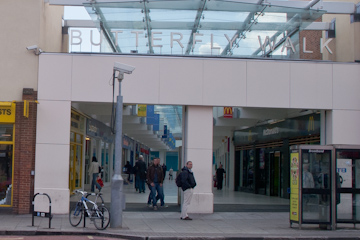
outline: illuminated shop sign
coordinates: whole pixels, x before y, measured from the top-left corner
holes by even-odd
[[[103,123],[94,119],[88,119],[87,122],[86,132],[87,136],[92,137],[96,137],[100,138],[104,141],[110,143],[112,143],[114,139],[113,135],[111,131],[110,127],[109,127]]]
[[[258,126],[250,128],[246,130],[240,130],[234,131],[234,145],[239,146],[256,142],[264,142],[290,138],[320,134],[320,114],[316,113],[315,114],[307,115],[294,118],[287,119],[283,121],[262,126]],[[317,150],[309,150],[309,152],[314,151],[319,151]]]

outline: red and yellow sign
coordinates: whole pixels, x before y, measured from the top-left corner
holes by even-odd
[[[15,121],[15,103],[11,102],[0,102],[0,123],[14,123]]]
[[[233,111],[232,107],[224,107],[224,118],[233,118]]]
[[[290,172],[291,170],[290,177],[290,220],[295,221],[299,221],[299,153],[297,152],[295,153],[291,153],[290,158],[291,159],[290,166]]]

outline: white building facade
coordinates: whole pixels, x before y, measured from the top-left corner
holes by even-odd
[[[54,213],[68,213],[72,177],[76,175],[71,163],[72,149],[78,142],[71,141],[73,133],[81,135],[80,174],[86,175],[85,158],[105,151],[113,159],[113,144],[98,136],[91,142],[88,156],[86,150],[86,126],[76,129],[71,124],[73,112],[87,118],[109,115],[113,98],[112,80],[114,63],[118,62],[134,66],[136,70],[130,75],[126,75],[122,83],[122,93],[127,114],[133,110],[127,106],[148,105],[174,105],[182,107],[182,138],[177,140],[181,164],[188,160],[193,161],[197,185],[190,212],[213,213],[213,181],[214,169],[220,162],[226,165],[227,175],[225,187],[236,191],[238,177],[234,172],[236,155],[233,131],[249,129],[266,120],[270,123],[283,118],[289,118],[304,110],[320,112],[320,144],[360,144],[358,123],[360,119],[359,89],[360,31],[358,1],[257,1],[253,0],[229,2],[221,1],[91,1],[73,0],[71,5],[84,6],[95,21],[71,21],[62,19],[63,7],[70,4],[64,0],[37,0],[35,4],[19,0],[21,7],[8,3],[0,3],[2,9],[9,9],[4,16],[11,23],[0,27],[7,35],[0,39],[5,47],[1,58],[4,63],[0,69],[4,80],[0,97],[0,110],[7,109],[11,102],[16,102],[19,113],[10,121],[0,117],[0,128],[11,126],[14,137],[11,141],[0,137],[0,147],[13,146],[7,159],[11,166],[7,171],[6,188],[1,194],[11,194],[11,200],[0,206],[16,208],[18,213],[27,213],[31,204],[29,195],[25,197],[26,207],[19,206],[24,192],[46,192],[52,197]],[[15,142],[24,136],[16,133],[18,119],[26,121],[26,95],[33,89],[31,116],[35,116],[36,130],[33,134],[33,151],[22,153],[20,147],[25,143]],[[165,159],[166,153],[161,142],[156,146],[150,137],[147,143],[135,148],[149,159],[150,143]],[[102,41],[84,35],[80,36],[77,27],[86,27],[101,32]],[[77,50],[79,41],[90,42],[90,47],[98,47],[102,53]],[[224,107],[231,108],[233,112],[233,119],[224,119]],[[29,187],[20,187],[18,178],[25,176]],[[22,19],[12,19],[14,10],[24,12]],[[154,130],[144,125],[136,125],[148,134],[153,134]],[[139,120],[130,116],[125,123],[144,124]],[[21,159],[34,162],[30,165],[22,165]],[[130,149],[125,154],[135,160],[135,154],[131,155]],[[119,8],[123,14],[110,15]],[[86,180],[83,176],[79,186],[83,187]],[[112,174],[111,163],[108,173],[109,180]],[[82,109],[93,109],[89,113]],[[110,7],[104,2],[110,2]]]
[[[320,109],[325,111],[323,144],[360,144],[359,131],[356,126],[360,115],[359,97],[357,93],[360,86],[360,82],[356,80],[360,72],[360,66],[355,63],[339,63],[255,60],[196,58],[140,56],[124,56],[61,54],[48,54],[40,55],[38,109],[36,150],[35,192],[47,192],[55,197],[54,213],[67,213],[70,193],[68,188],[69,152],[70,127],[69,122],[72,102],[97,102],[112,103],[112,87],[107,83],[112,74],[114,62],[119,62],[137,67],[135,71],[124,79],[122,84],[124,103],[168,104],[184,106],[184,114],[185,128],[183,134],[184,159],[193,161],[195,174],[198,184],[192,204],[192,211],[202,213],[211,213],[213,209],[212,179],[213,131],[213,106],[230,106],[247,108],[292,109]],[[278,93],[269,97],[269,92]]]

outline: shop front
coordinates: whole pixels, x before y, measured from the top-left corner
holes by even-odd
[[[13,171],[14,161],[13,157],[14,143],[14,136],[15,112],[15,103],[9,102],[0,102],[0,207],[8,207],[12,206],[12,197],[13,175]]]
[[[290,176],[290,165],[289,161],[290,157],[290,146],[298,144],[320,144],[320,113],[315,113],[291,119],[286,119],[272,123],[234,132],[235,158],[235,190],[285,198],[289,198]]]
[[[29,88],[23,88],[23,101],[14,101],[0,102],[0,208],[7,208],[14,213],[22,214],[26,214],[30,212],[31,203],[31,199],[34,193],[34,176],[36,172],[35,165],[35,149],[36,129],[37,97],[37,92]]]
[[[102,172],[101,176],[104,183],[111,181],[112,171],[113,173],[114,159],[113,135],[109,126],[95,119],[89,118],[86,124],[86,139],[85,162],[85,169],[86,179],[85,184],[90,184],[91,180],[88,174],[88,170],[90,166],[93,157],[96,157],[99,163],[102,168]]]
[[[83,174],[84,144],[85,140],[84,136],[85,132],[85,124],[86,118],[80,114],[73,110],[72,109],[71,116],[71,121],[70,144],[69,168],[69,187],[71,194],[74,190],[83,188]]]

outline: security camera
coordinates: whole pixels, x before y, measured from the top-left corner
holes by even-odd
[[[128,65],[117,62],[115,62],[114,65],[114,71],[119,71],[121,75],[122,74],[124,73],[128,74],[132,74],[133,70],[134,72],[135,67]]]
[[[38,48],[38,46],[36,45],[31,45],[33,46],[29,46],[25,49],[30,50],[37,50]]]
[[[36,45],[31,45],[33,46],[29,46],[25,48],[29,51],[33,51],[35,55],[40,55],[43,51]]]

